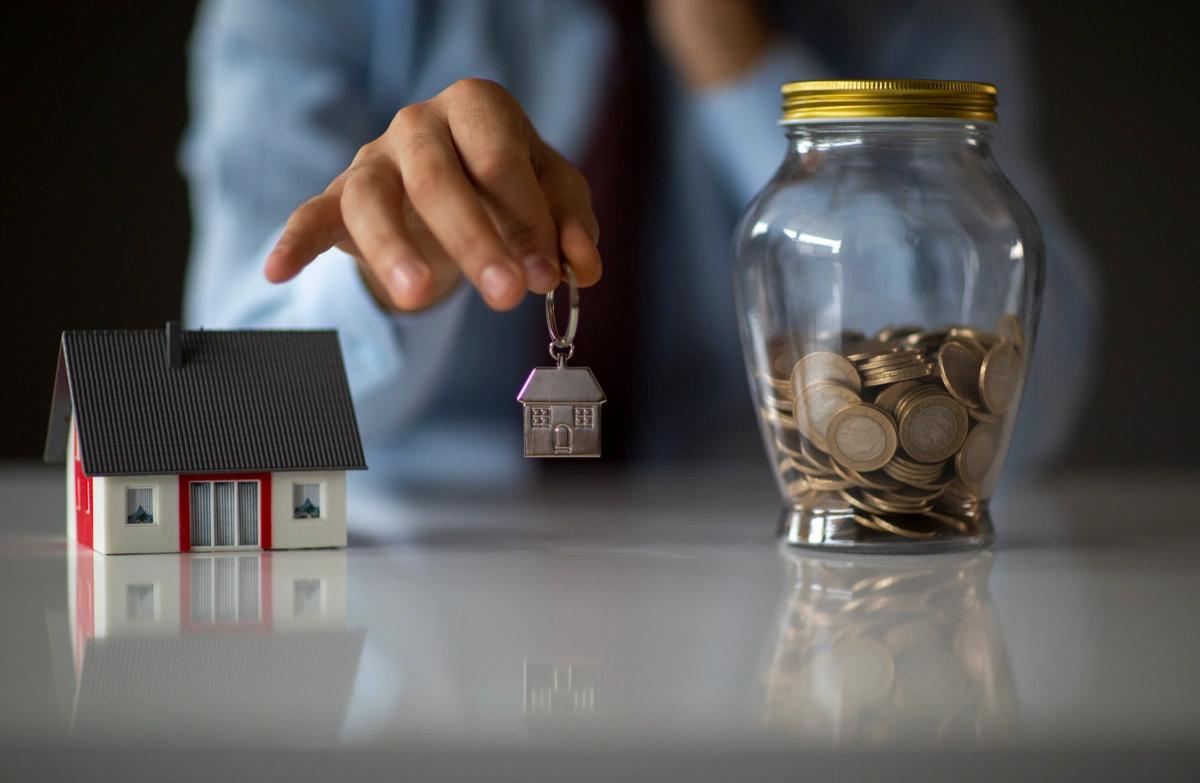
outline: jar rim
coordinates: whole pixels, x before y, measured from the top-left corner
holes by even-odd
[[[945,119],[996,122],[997,88],[990,83],[946,80],[892,79],[878,80],[863,79],[859,80],[816,80],[789,82],[781,85],[783,124],[818,121],[877,120],[883,119],[910,120]]]

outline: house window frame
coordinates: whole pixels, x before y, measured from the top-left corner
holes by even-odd
[[[190,543],[192,519],[190,509],[188,520],[189,551],[218,554],[231,552],[264,550],[264,513],[265,507],[263,495],[265,482],[260,478],[188,476],[183,483],[186,500],[190,507],[192,500],[192,487],[197,484],[209,484],[208,513],[209,535],[210,545],[199,545]],[[216,487],[217,483],[232,483],[234,487],[234,535],[237,543],[230,545],[218,545],[212,542],[216,542]],[[251,544],[241,542],[241,499],[238,484],[251,483],[257,485],[255,494],[257,510],[257,543]]]
[[[134,528],[146,528],[158,526],[160,522],[160,516],[158,512],[159,498],[159,487],[152,485],[129,484],[124,485],[125,503],[124,526]],[[130,494],[131,490],[150,490],[151,496],[149,513],[153,519],[149,522],[132,522],[128,520],[131,513],[129,506]]]
[[[552,406],[546,405],[530,405],[529,409],[530,413],[530,429],[552,429],[552,425],[553,413]]]
[[[573,405],[572,420],[574,425],[574,429],[581,430],[593,430],[595,426],[594,422],[595,418],[595,407],[591,405],[586,404],[584,405]]]
[[[325,480],[317,479],[313,480],[291,480],[290,505],[290,521],[294,523],[319,523],[327,520],[327,488]],[[318,498],[317,505],[320,511],[316,517],[295,517],[296,511],[295,499],[296,487],[304,485],[314,485],[318,487]]]

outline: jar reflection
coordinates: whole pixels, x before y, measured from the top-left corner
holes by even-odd
[[[778,635],[768,658],[764,678],[765,723],[772,731],[787,739],[834,747],[890,745],[898,741],[921,744],[986,744],[1011,735],[1018,724],[1014,687],[998,622],[986,589],[992,554],[925,557],[818,557],[789,553],[795,585],[780,614]]]

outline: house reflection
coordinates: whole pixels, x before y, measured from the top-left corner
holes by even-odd
[[[788,551],[794,568],[794,589],[782,609],[778,635],[764,672],[765,723],[782,738],[830,747],[955,743],[968,746],[1010,737],[1018,723],[1016,695],[999,625],[987,592],[992,553],[904,557],[812,555]]]
[[[258,741],[277,735],[281,740],[333,744],[339,739],[366,632],[347,629],[346,552],[329,550],[268,553],[243,551],[215,554],[106,556],[79,546],[68,554],[68,593],[76,692],[70,722],[73,735],[90,739],[141,733],[150,737]]]

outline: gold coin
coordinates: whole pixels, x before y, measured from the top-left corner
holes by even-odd
[[[842,465],[835,460],[831,460],[831,464],[835,472],[843,478],[849,481],[855,486],[879,490],[894,490],[902,487],[902,483],[878,471],[860,472]]]
[[[838,491],[838,495],[854,507],[872,514],[877,513],[887,513],[887,510],[879,508],[874,505],[862,496],[846,490]]]
[[[861,402],[859,396],[850,389],[838,383],[830,381],[823,381],[803,387],[797,396],[794,414],[797,427],[816,447],[827,452],[826,431],[833,416],[845,405]]]
[[[910,518],[901,524],[883,517],[873,515],[872,520],[878,527],[890,533],[906,538],[918,540],[928,540],[936,537],[936,530],[923,530],[918,527],[914,528],[914,523]]]
[[[921,384],[915,380],[909,381],[902,381],[889,386],[879,392],[874,401],[874,404],[886,411],[894,414],[896,404],[902,395]]]
[[[944,390],[938,385],[934,384],[921,384],[912,388],[900,397],[895,406],[893,411],[897,420],[905,415],[908,409],[918,401],[928,396],[936,394],[943,394]]]
[[[914,349],[903,349],[895,348],[884,353],[873,356],[856,364],[857,369],[861,372],[868,370],[880,369],[886,367],[916,363],[920,362],[922,357],[922,351]]]
[[[852,486],[850,482],[843,479],[820,478],[811,475],[808,479],[808,484],[813,490],[820,491],[834,491],[847,489]]]
[[[889,462],[896,450],[897,436],[895,427],[890,417],[874,405],[862,402],[845,406],[837,412],[829,422],[827,432],[828,451],[833,458],[847,467],[862,471],[877,470]]]
[[[843,346],[842,354],[851,362],[863,361],[896,349],[873,339],[847,344]]]
[[[914,488],[903,488],[899,490],[883,492],[878,496],[887,502],[896,504],[923,505],[931,502],[942,494],[942,490],[930,490]]]
[[[960,402],[972,408],[980,407],[978,383],[982,355],[977,355],[975,351],[964,342],[957,340],[950,340],[943,344],[937,354],[938,371],[943,383],[949,392]]]
[[[771,389],[783,396],[795,396],[790,382],[787,378],[779,378],[763,373],[758,373],[758,377],[764,381]]]
[[[798,429],[797,421],[792,416],[781,412],[768,406],[760,406],[760,413],[766,421],[774,426],[790,430],[794,430]]]
[[[996,326],[996,330],[1001,339],[1011,342],[1019,351],[1024,351],[1024,333],[1019,320],[1014,314],[1007,313],[1000,316]]]
[[[835,475],[832,468],[832,460],[827,454],[819,449],[810,441],[806,439],[801,441],[801,450],[806,460],[815,467],[825,471],[827,475],[831,476]]]
[[[794,406],[794,400],[774,395],[768,391],[763,394],[763,403],[768,406],[776,410],[786,413],[792,413]]]
[[[989,411],[996,414],[1003,414],[1011,403],[1016,391],[1020,374],[1020,356],[1012,343],[1001,342],[992,347],[985,356],[981,364],[979,379],[980,398]]]
[[[933,511],[928,511],[923,514],[938,523],[951,528],[957,532],[964,535],[970,535],[974,533],[975,529],[973,524],[966,520]]]
[[[857,393],[862,388],[860,376],[851,363],[841,355],[826,351],[818,351],[807,354],[797,361],[790,375],[790,381],[798,396],[805,387],[816,383],[832,381],[841,384]]]
[[[966,408],[947,394],[938,392],[923,396],[907,407],[899,418],[898,434],[900,442],[907,454],[918,461],[928,463],[940,463],[956,453],[967,436],[969,421]]]
[[[996,423],[1002,421],[1002,416],[997,414],[990,413],[982,408],[976,409],[968,409],[969,417],[977,421],[992,423]]]
[[[795,458],[800,458],[804,455],[799,450],[799,445],[797,441],[794,445],[777,433],[774,438],[774,444],[777,451],[787,456]]]
[[[955,459],[955,465],[960,481],[969,489],[978,491],[982,488],[998,452],[1000,431],[996,425],[985,423],[979,423],[971,430]]]
[[[933,375],[936,371],[935,365],[931,363],[921,363],[911,367],[889,372],[881,372],[867,373],[861,382],[864,387],[871,387],[899,382],[901,381],[921,379]]]
[[[888,326],[876,333],[875,338],[882,342],[887,342],[906,337],[921,332],[921,327],[918,325],[903,325],[899,326]]]

